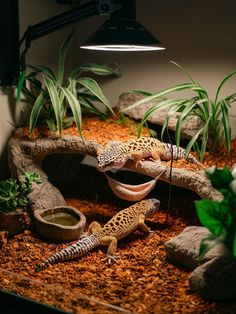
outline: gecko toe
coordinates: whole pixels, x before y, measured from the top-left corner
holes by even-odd
[[[107,254],[105,258],[102,260],[105,260],[108,265],[110,265],[114,262],[115,263],[117,263],[120,258],[119,254],[111,255]]]

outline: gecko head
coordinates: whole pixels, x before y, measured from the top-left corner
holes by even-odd
[[[160,201],[154,198],[150,198],[152,199],[143,200],[146,202],[147,202],[147,209],[145,215],[145,216],[150,218],[151,217],[155,215],[158,210],[160,205]]]
[[[98,162],[98,166],[97,167],[98,171],[105,172],[109,170],[115,169],[119,169],[123,167],[127,160],[127,158],[123,155],[118,153],[115,147],[111,147],[103,152],[99,155],[97,157]]]

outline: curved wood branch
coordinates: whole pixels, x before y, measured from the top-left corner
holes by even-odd
[[[211,183],[205,175],[204,170],[190,171],[186,169],[176,168],[172,168],[172,176],[171,181],[173,185],[194,191],[196,193],[202,198],[209,198],[214,200],[218,200],[222,199],[222,194],[212,188]],[[141,161],[137,163],[131,162],[133,161],[128,161],[125,165],[125,169],[131,170],[135,172],[147,175],[154,178],[161,174],[159,179],[169,183],[170,179],[170,168],[165,166],[165,164],[160,162],[146,161]]]
[[[64,205],[65,201],[59,190],[48,181],[47,175],[42,168],[42,163],[45,157],[51,154],[65,154],[69,153],[83,155],[89,155],[96,158],[98,149],[103,147],[95,141],[82,141],[80,137],[45,138],[37,139],[33,141],[20,138],[16,136],[10,139],[8,147],[8,152],[9,164],[11,171],[12,177],[20,180],[22,174],[26,172],[35,172],[41,175],[43,183],[38,185],[34,183],[34,190],[29,196],[33,211],[37,208],[45,208]],[[218,201],[222,195],[212,188],[209,181],[205,176],[203,170],[194,172],[185,169],[173,168],[172,171],[172,184],[194,191],[202,198],[210,198]],[[162,172],[159,179],[164,181],[169,182],[170,169],[164,165],[164,163],[149,161],[142,161],[135,163],[128,161],[125,166],[128,169],[155,178]]]
[[[65,205],[65,201],[59,190],[49,182],[46,174],[42,168],[42,163],[45,157],[55,153],[60,154],[72,153],[82,155],[88,155],[96,157],[96,150],[102,146],[94,141],[87,141],[83,142],[80,137],[49,138],[42,138],[34,141],[22,139],[14,137],[10,139],[8,146],[8,154],[9,164],[11,171],[11,175],[18,180],[20,180],[22,174],[26,172],[35,172],[41,175],[43,183],[41,184],[34,184],[34,190],[29,196],[32,209],[41,208],[47,208]]]

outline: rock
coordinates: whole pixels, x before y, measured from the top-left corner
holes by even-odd
[[[194,117],[190,117],[183,123],[181,131],[182,136],[189,138],[193,137],[199,129],[203,126],[202,122],[199,117]],[[119,98],[117,107],[120,112],[137,101],[144,98],[144,96],[138,93],[123,93]],[[157,103],[154,100],[149,102],[145,103],[129,110],[124,112],[131,118],[137,120],[141,120],[146,111],[151,107]],[[154,124],[163,125],[168,109],[161,109],[151,115],[148,119],[148,121]],[[176,129],[176,125],[178,117],[179,117],[180,113],[175,113],[169,121],[169,129],[174,130]]]
[[[236,296],[236,259],[231,256],[227,255],[222,255],[211,260],[196,268],[191,275],[189,279],[189,284],[191,289],[196,292],[203,297],[209,300],[216,301],[224,301],[235,300]]]
[[[187,269],[192,270],[199,266],[199,264],[202,264],[223,254],[227,254],[227,250],[224,244],[219,244],[214,247],[208,252],[206,254],[200,262],[198,256],[200,244],[203,238],[211,234],[209,230],[204,227],[195,226],[191,226],[184,229],[183,232],[176,237],[170,240],[164,244],[167,254],[167,258],[174,264],[179,265]]]
[[[196,292],[203,297],[209,300],[218,301],[235,300],[236,296],[236,259],[232,257],[224,244],[219,244],[213,247],[204,257],[200,262],[198,258],[199,247],[202,239],[211,233],[204,227],[192,226],[184,229],[183,232],[176,237],[165,243],[165,247],[167,254],[167,258],[174,264],[180,265],[183,267],[191,270],[194,269],[189,279],[189,283],[191,290]]]

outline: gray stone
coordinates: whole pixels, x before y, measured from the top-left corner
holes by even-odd
[[[222,255],[211,260],[196,268],[192,273],[189,279],[189,284],[191,289],[206,299],[214,301],[221,301],[236,300],[236,259],[231,256]]]
[[[200,262],[198,257],[199,249],[202,239],[211,234],[208,229],[204,227],[195,226],[191,226],[184,229],[182,233],[181,233],[176,237],[170,240],[164,244],[166,251],[168,260],[169,260],[174,264],[179,265],[187,269],[192,270],[199,266],[199,265],[204,263],[227,252],[226,248],[223,244],[219,244],[215,246],[208,252],[205,255]]]
[[[181,129],[181,133],[183,137],[189,138],[193,137],[196,133],[203,125],[203,124],[199,117],[195,117],[191,116],[183,124]],[[120,95],[117,106],[118,110],[122,111],[137,101],[144,98],[143,94],[133,93],[125,93]],[[157,103],[155,100],[140,105],[124,112],[128,115],[128,116],[136,120],[140,120],[148,109]],[[160,125],[163,125],[168,109],[162,109],[153,113],[148,119],[149,122]],[[176,125],[178,117],[179,117],[180,113],[175,113],[169,121],[169,129],[174,130],[176,129]]]

